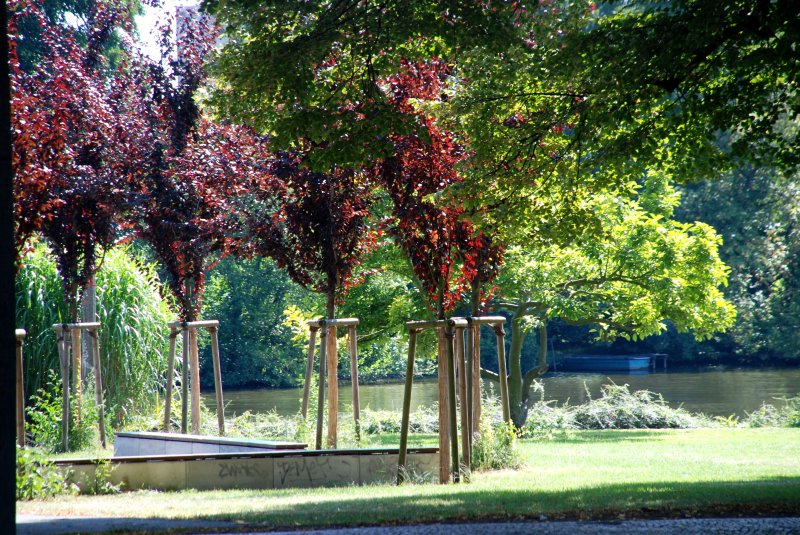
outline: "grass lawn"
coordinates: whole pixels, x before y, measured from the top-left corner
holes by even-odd
[[[645,516],[767,514],[800,514],[800,429],[701,429],[697,430],[576,431],[553,441],[521,441],[519,445],[525,464],[520,470],[476,473],[471,483],[456,485],[411,484],[400,487],[389,485],[327,489],[293,489],[269,491],[193,491],[171,492],[140,491],[111,496],[83,496],[18,503],[18,513],[81,516],[115,516],[235,520],[271,527],[390,524],[395,522],[535,518],[543,514],[551,518],[608,518]]]

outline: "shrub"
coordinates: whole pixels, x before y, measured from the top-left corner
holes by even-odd
[[[61,451],[62,387],[60,379],[51,369],[48,373],[46,384],[32,397],[29,405],[26,410],[27,416],[26,433],[31,443],[37,447],[49,451]],[[69,443],[69,450],[79,450],[89,448],[96,444],[98,439],[97,425],[98,417],[98,408],[96,404],[93,386],[85,391],[81,404],[81,419],[77,419],[77,398],[73,395],[70,400],[71,412]]]
[[[472,456],[474,469],[480,470],[515,469],[521,465],[521,458],[516,446],[516,430],[512,424],[482,419],[480,430],[473,443]]]
[[[748,414],[744,423],[750,427],[800,427],[800,396],[796,396],[791,398],[783,398],[783,406],[779,408],[771,404],[764,403],[755,411]]]
[[[579,429],[625,429],[688,428],[701,427],[710,424],[708,419],[699,415],[694,415],[682,409],[672,409],[666,402],[661,395],[645,390],[630,392],[628,385],[611,385],[603,385],[600,398],[591,400],[587,403],[569,408],[569,417],[574,426]]]
[[[40,452],[31,448],[22,448],[17,445],[16,464],[16,499],[21,500],[26,500],[48,498],[63,494],[73,494],[77,493],[77,487],[68,483],[66,476],[56,468],[54,464],[50,461]]]

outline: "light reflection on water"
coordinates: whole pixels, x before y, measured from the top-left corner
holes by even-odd
[[[784,369],[712,369],[703,370],[678,370],[640,375],[630,375],[591,373],[550,373],[543,378],[545,399],[561,403],[579,404],[599,395],[602,385],[612,382],[620,385],[627,384],[634,390],[649,390],[661,394],[673,407],[681,406],[690,411],[722,416],[734,414],[741,416],[758,408],[763,401],[779,405],[775,398],[790,397],[800,394],[800,368]],[[302,388],[289,389],[264,389],[231,391],[225,392],[226,414],[240,414],[245,411],[258,412],[276,411],[280,414],[293,414],[299,410]],[[403,384],[380,384],[360,386],[361,406],[379,410],[402,410]],[[414,383],[412,398],[412,411],[419,406],[433,404],[437,398],[435,380],[419,380]],[[352,405],[350,384],[341,383],[339,389],[340,406]],[[204,394],[206,406],[212,407],[214,403],[213,391]]]

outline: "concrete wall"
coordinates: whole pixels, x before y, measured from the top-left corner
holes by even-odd
[[[363,453],[349,452],[345,454],[324,453],[281,455],[260,455],[251,457],[221,456],[214,458],[128,462],[111,459],[109,481],[128,490],[147,488],[163,490],[198,489],[270,489],[308,487],[323,487],[386,482],[393,482],[396,478],[398,453]],[[91,463],[70,465],[63,461],[60,466],[71,473],[70,479],[82,489],[89,488],[93,485],[96,475],[104,470]],[[408,454],[410,472],[420,475],[438,473],[438,455],[435,450]]]

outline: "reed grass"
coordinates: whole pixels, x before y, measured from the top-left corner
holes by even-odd
[[[119,423],[130,412],[147,411],[149,406],[156,401],[158,391],[164,388],[168,331],[166,323],[174,317],[159,291],[160,284],[154,267],[136,258],[128,247],[118,247],[106,253],[96,277],[98,318],[101,323],[100,342],[105,404],[112,423]],[[44,244],[38,243],[24,256],[22,268],[16,279],[16,328],[25,328],[28,333],[23,346],[26,397],[29,398],[46,385],[49,371],[60,373],[56,341],[52,325],[68,321],[67,309],[56,265]]]

